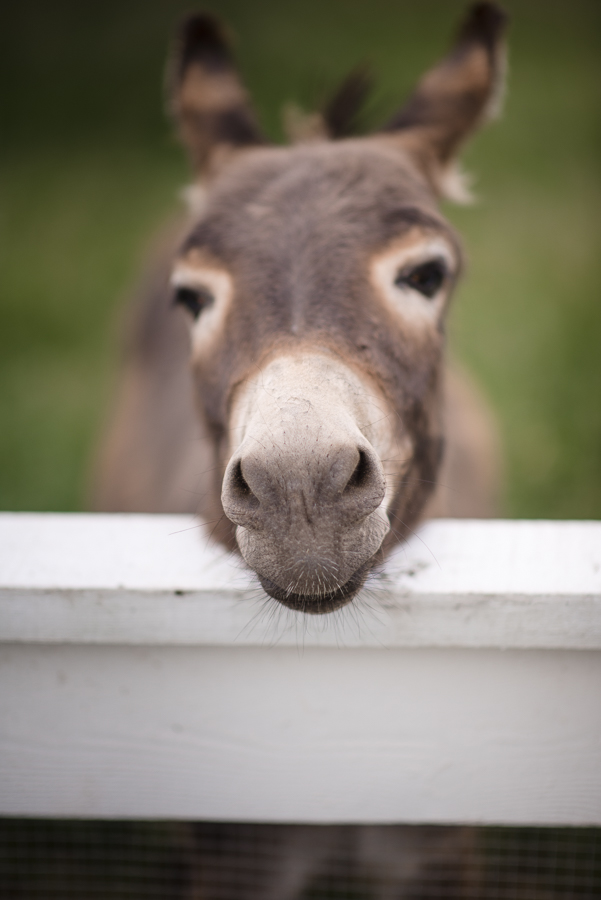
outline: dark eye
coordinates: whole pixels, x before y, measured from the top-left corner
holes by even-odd
[[[427,298],[432,298],[440,289],[447,276],[447,269],[443,260],[432,260],[411,268],[400,272],[395,281],[395,285],[399,287],[407,286],[417,291]]]
[[[201,287],[195,288],[180,286],[175,289],[173,296],[173,305],[181,305],[187,308],[194,318],[197,319],[201,312],[209,305],[213,302],[213,295],[206,289]]]

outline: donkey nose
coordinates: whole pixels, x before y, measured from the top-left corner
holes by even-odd
[[[288,460],[276,451],[259,453],[255,450],[233,458],[226,469],[222,492],[222,505],[227,516],[233,523],[254,530],[283,528],[300,511],[302,516],[312,524],[319,519],[328,518],[345,526],[362,521],[380,505],[385,495],[385,479],[381,462],[373,449],[367,445],[357,446],[350,443],[328,448],[320,453],[314,448],[307,454],[290,454]]]

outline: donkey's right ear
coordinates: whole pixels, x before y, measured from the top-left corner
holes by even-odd
[[[210,174],[238,150],[264,143],[249,97],[240,79],[230,51],[229,43],[221,23],[210,14],[198,13],[186,17],[179,28],[167,69],[167,82],[170,110],[177,124],[180,137],[190,156],[196,175],[202,177]]]

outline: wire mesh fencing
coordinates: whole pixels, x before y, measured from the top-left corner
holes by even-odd
[[[108,821],[0,818],[0,900],[195,900],[447,900],[598,900],[601,896],[601,828],[406,826],[328,826],[209,823]]]

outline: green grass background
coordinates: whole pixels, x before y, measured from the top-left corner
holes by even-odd
[[[118,315],[148,240],[175,208],[188,171],[162,112],[161,81],[166,42],[179,15],[191,6],[175,0],[23,0],[0,9],[0,509],[75,510],[85,508],[85,487],[90,458],[109,404],[117,357]],[[601,214],[601,4],[596,0],[514,0],[506,4],[512,13],[509,93],[504,118],[481,134],[464,155],[467,166],[477,174],[478,206],[445,210],[464,236],[471,266],[455,301],[450,338],[452,349],[476,374],[498,414],[504,441],[507,475],[505,514],[518,517],[601,517],[601,319],[599,229]],[[215,0],[203,4],[224,16],[236,35],[239,60],[268,134],[281,140],[280,109],[289,98],[308,106],[360,60],[372,60],[379,84],[369,115],[375,124],[394,109],[423,70],[443,52],[465,3],[446,0]]]

